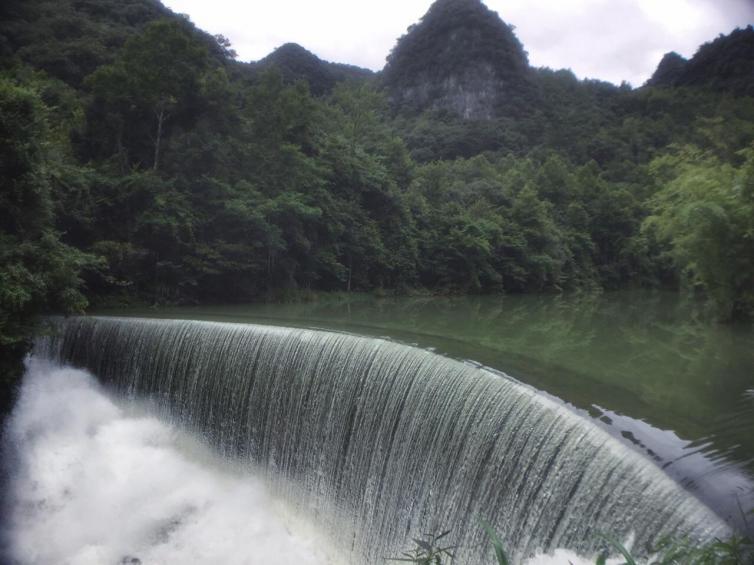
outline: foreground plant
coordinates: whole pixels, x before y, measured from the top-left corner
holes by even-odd
[[[737,536],[724,540],[717,539],[700,547],[695,545],[687,539],[675,540],[663,540],[658,546],[659,557],[652,561],[652,565],[674,565],[678,564],[689,565],[751,565],[754,561],[754,544],[748,539]]]
[[[601,537],[608,545],[614,549],[626,559],[625,563],[621,565],[637,565],[637,561],[625,547],[625,546],[613,538],[611,537],[602,535]],[[598,557],[596,561],[596,565],[605,565],[610,554],[608,551],[603,551]]]
[[[696,546],[689,538],[675,539],[667,538],[658,543],[653,556],[646,562],[650,565],[751,565],[754,561],[754,545],[749,539],[735,536],[727,540],[716,539],[709,543],[702,546]],[[608,536],[599,536],[607,543],[609,547],[618,552],[626,561],[620,565],[638,565],[639,562],[623,544]],[[606,550],[601,553],[597,560],[595,565],[605,565],[611,552]]]
[[[675,539],[667,538],[658,543],[653,552],[653,556],[646,561],[640,561],[649,565],[754,565],[754,543],[747,538],[735,536],[726,540],[717,539],[700,547],[687,538]],[[442,565],[453,560],[456,556],[451,552],[456,546],[442,547],[439,541],[450,533],[449,530],[437,535],[428,533],[423,535],[425,539],[413,539],[416,546],[413,550],[402,553],[403,557],[387,559],[391,561],[400,561],[423,565]],[[598,535],[605,543],[605,547],[596,558],[595,565],[606,565],[608,559],[616,553],[625,560],[618,565],[640,565],[639,557],[634,556],[628,548],[613,537],[605,535]],[[480,524],[489,538],[495,553],[495,565],[511,565],[501,538],[488,523],[480,519]],[[450,561],[443,561],[447,557]]]
[[[495,530],[487,523],[481,519],[478,520],[489,537],[494,548],[496,560],[498,565],[509,565],[509,561],[506,554],[502,541]]]
[[[415,547],[411,550],[407,552],[402,552],[403,557],[392,558],[388,558],[388,561],[399,561],[413,563],[417,565],[442,565],[445,557],[452,561],[454,559],[454,555],[451,550],[455,550],[455,546],[443,546],[439,544],[440,540],[450,534],[450,529],[438,535],[430,533],[423,534],[424,539],[414,538]]]

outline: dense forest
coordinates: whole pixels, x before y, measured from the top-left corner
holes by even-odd
[[[286,45],[258,63],[239,63],[227,38],[208,35],[154,0],[5,0],[0,9],[0,372],[8,383],[15,378],[39,314],[80,312],[90,304],[233,302],[265,299],[298,289],[355,291],[472,293],[545,292],[637,286],[681,288],[707,299],[722,320],[751,318],[754,305],[754,28],[741,29],[702,46],[692,60],[668,54],[648,84],[640,88],[578,79],[568,70],[533,69],[512,29],[476,0],[441,0],[397,43],[382,74],[322,61],[297,45]],[[484,70],[472,112],[459,112],[451,86],[473,65]]]

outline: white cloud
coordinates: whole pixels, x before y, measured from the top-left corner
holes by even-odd
[[[700,44],[717,36],[754,22],[754,2],[747,0],[487,0],[486,4],[507,22],[516,26],[516,33],[529,53],[532,65],[571,69],[579,76],[619,82],[624,79],[638,86],[649,77],[664,53],[673,50],[690,57]],[[325,59],[379,70],[397,39],[426,12],[432,0],[272,0],[239,2],[235,0],[165,0],[166,5],[175,11],[188,14],[197,25],[211,33],[221,33],[229,37],[242,60],[259,60],[284,42],[298,43]]]

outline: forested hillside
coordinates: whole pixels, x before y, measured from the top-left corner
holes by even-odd
[[[570,71],[531,68],[512,30],[476,0],[442,0],[396,45],[385,72],[373,77],[358,69],[324,63],[298,46],[283,48],[258,64],[238,63],[226,38],[207,35],[154,0],[11,0],[0,7],[0,205],[0,338],[6,365],[16,367],[37,313],[80,311],[88,303],[185,303],[256,300],[294,289],[459,292],[535,292],[659,285],[692,290],[709,299],[724,320],[751,316],[754,305],[754,106],[747,67],[738,63],[752,28],[702,46],[705,81],[684,81],[684,69],[666,69],[669,78],[639,89],[577,79]],[[495,94],[499,81],[507,94],[483,112],[457,113],[452,105],[434,104],[454,69],[486,64],[488,48],[499,65],[489,70]],[[460,9],[474,22],[458,35],[474,49],[446,52],[432,44],[460,20],[447,21]],[[406,104],[400,95],[420,75],[427,86],[426,104]]]
[[[306,82],[312,95],[319,96],[330,94],[335,86],[340,82],[348,80],[359,80],[372,78],[373,72],[351,65],[331,63],[322,60],[298,44],[288,43],[277,48],[269,55],[257,63],[253,68],[258,71],[276,68],[287,82],[292,83],[302,80]]]
[[[754,28],[750,24],[747,28],[735,30],[727,36],[723,35],[701,46],[695,55],[688,61],[676,53],[667,53],[656,72],[647,83],[651,86],[698,86],[744,96],[754,96]]]

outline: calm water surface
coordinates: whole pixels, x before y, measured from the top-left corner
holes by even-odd
[[[671,293],[629,292],[581,296],[518,296],[383,298],[361,295],[325,297],[310,303],[188,307],[99,312],[104,314],[228,321],[333,329],[367,335],[382,336],[428,348],[453,357],[474,361],[501,371],[565,401],[624,442],[641,451],[738,528],[754,532],[754,513],[744,517],[754,506],[754,331],[751,327],[715,324],[698,304]]]

